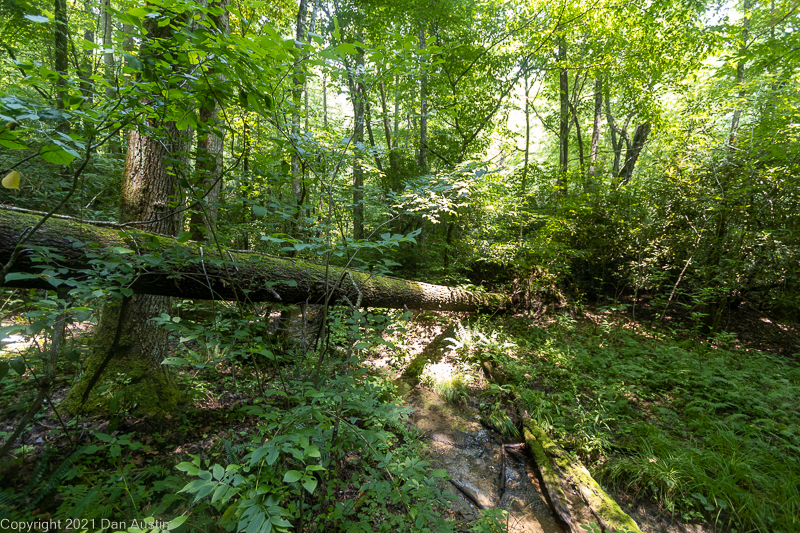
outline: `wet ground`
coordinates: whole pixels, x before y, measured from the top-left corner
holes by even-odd
[[[434,393],[418,387],[411,390],[406,385],[405,404],[414,410],[411,420],[423,432],[424,438],[430,441],[430,458],[433,468],[444,468],[454,482],[485,508],[497,508],[508,511],[507,519],[508,531],[527,532],[561,533],[568,531],[554,516],[541,490],[533,468],[526,456],[510,447],[503,448],[503,444],[514,444],[499,434],[482,426],[477,411],[447,403]],[[471,522],[481,517],[480,509],[452,484],[449,489],[456,496],[452,505],[452,512],[467,522]]]

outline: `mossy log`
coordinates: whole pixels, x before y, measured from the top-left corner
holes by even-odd
[[[92,270],[89,254],[117,262],[122,258],[133,266],[134,274],[123,283],[135,293],[177,297],[186,299],[229,300],[291,304],[307,303],[316,304],[323,303],[330,294],[329,304],[356,303],[360,299],[362,306],[378,308],[402,308],[428,310],[469,311],[504,309],[512,304],[506,295],[494,293],[482,293],[426,283],[382,276],[371,276],[365,273],[293,259],[284,259],[266,255],[223,250],[221,257],[213,246],[178,242],[174,239],[130,229],[110,229],[59,218],[51,218],[26,242],[25,247],[47,247],[60,257],[48,276],[32,260],[35,254],[24,252],[10,271],[43,274],[37,278],[0,280],[0,285],[10,287],[52,289],[61,280],[86,278]],[[0,265],[8,261],[22,235],[38,221],[38,216],[0,209]]]
[[[569,526],[573,533],[581,533],[585,531],[581,526],[588,526],[593,523],[598,524],[606,531],[616,533],[642,533],[639,527],[599,485],[577,458],[571,456],[558,447],[535,422],[528,418],[523,423],[525,441],[534,457],[556,511]]]

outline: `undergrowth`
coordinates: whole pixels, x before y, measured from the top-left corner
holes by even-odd
[[[548,328],[535,327],[519,319],[495,328],[483,323],[483,338],[494,338],[493,347],[483,346],[480,356],[493,362],[521,395],[532,418],[552,433],[564,447],[577,453],[603,482],[637,496],[655,499],[665,510],[687,520],[702,518],[737,533],[755,531],[788,533],[800,529],[800,368],[795,362],[768,353],[742,349],[722,349],[711,342],[677,341],[659,334],[637,334],[610,324],[580,323],[564,315]]]

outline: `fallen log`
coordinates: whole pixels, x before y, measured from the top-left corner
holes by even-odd
[[[580,533],[594,523],[598,523],[604,531],[615,533],[642,533],[638,526],[598,484],[578,459],[570,456],[551,441],[544,431],[530,418],[525,417],[523,427],[525,440],[534,457],[556,511],[569,526],[573,533]]]
[[[224,250],[222,256],[211,246],[202,246],[197,243],[181,243],[171,238],[138,231],[103,228],[66,219],[50,218],[25,244],[26,251],[17,260],[9,272],[39,274],[25,280],[13,275],[0,282],[0,286],[24,288],[52,289],[66,280],[85,279],[93,275],[91,260],[101,256],[101,261],[124,261],[132,266],[132,275],[121,284],[135,293],[178,297],[187,299],[230,300],[291,304],[328,302],[334,305],[355,304],[358,300],[364,307],[459,311],[497,310],[510,306],[509,297],[496,293],[482,293],[426,283],[364,273],[295,259],[285,259],[267,255]],[[0,209],[0,265],[8,262],[22,235],[38,222],[38,216]],[[56,257],[49,272],[44,274],[33,247],[48,247]],[[95,275],[103,275],[95,269]]]

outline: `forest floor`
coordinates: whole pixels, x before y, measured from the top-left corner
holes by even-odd
[[[455,404],[461,403],[481,413],[494,413],[499,424],[518,419],[510,399],[513,389],[526,401],[522,407],[566,449],[580,458],[646,533],[697,533],[715,531],[795,531],[799,529],[800,443],[800,376],[797,325],[776,320],[746,305],[722,319],[728,333],[707,340],[686,313],[668,312],[662,324],[652,325],[657,314],[640,301],[635,321],[632,312],[588,305],[579,313],[524,317],[471,317],[452,313],[419,313],[388,339],[394,346],[367,349],[366,364],[390,381],[399,376],[410,361],[447,328],[456,325],[451,347],[440,363],[423,370],[421,385]],[[60,418],[48,404],[14,450],[17,460],[1,469],[0,511],[14,493],[23,494],[33,516],[62,516],[78,509],[91,490],[98,490],[116,516],[130,516],[129,501],[157,511],[169,495],[177,493],[189,481],[173,467],[194,455],[215,459],[230,453],[225,442],[241,446],[258,419],[242,413],[240,407],[251,404],[258,395],[256,384],[245,380],[246,370],[239,368],[240,382],[233,388],[228,368],[182,369],[177,380],[192,393],[186,410],[159,420],[120,413],[104,417]],[[7,375],[0,385],[0,438],[11,434],[36,392],[32,375]],[[62,471],[75,445],[94,446],[98,450],[67,478]],[[45,348],[37,337],[0,344],[1,358]],[[73,381],[77,367],[65,360],[51,400],[57,405]],[[504,386],[489,381],[479,368],[486,361],[504,375]],[[138,480],[136,488],[119,488],[125,477]],[[90,327],[72,331],[76,339],[91,334]]]

